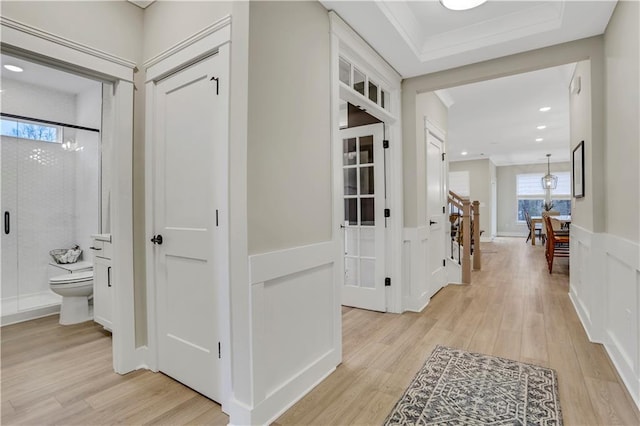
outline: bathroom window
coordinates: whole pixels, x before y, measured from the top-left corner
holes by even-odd
[[[1,127],[0,131],[0,135],[46,142],[61,143],[61,129],[57,126],[46,125],[32,122],[27,122],[18,120],[4,119],[4,118],[0,120]]]

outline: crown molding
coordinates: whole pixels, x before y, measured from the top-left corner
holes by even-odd
[[[143,63],[144,68],[147,69],[159,63],[178,52],[183,50],[221,29],[231,25],[231,15],[227,15],[222,18],[194,34],[188,38],[182,41],[151,58],[147,60]]]
[[[136,63],[132,61],[119,57],[98,49],[79,43],[58,35],[37,28],[16,20],[2,16],[0,16],[0,24],[4,27],[10,28],[46,41],[75,50],[132,70],[136,70]]]

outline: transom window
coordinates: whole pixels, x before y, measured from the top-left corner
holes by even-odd
[[[0,121],[0,135],[39,141],[55,143],[61,143],[62,139],[61,127],[13,119],[2,118]]]
[[[532,216],[540,216],[544,210],[545,192],[541,185],[541,180],[545,173],[530,173],[528,174],[518,174],[516,187],[517,209],[517,219],[520,223],[525,221],[524,212],[527,211]],[[559,211],[561,215],[571,215],[571,187],[570,172],[553,172],[558,178],[558,184],[556,189],[551,191],[551,201],[553,205],[553,210]]]
[[[381,88],[380,85],[373,80],[363,72],[344,58],[340,56],[339,61],[339,77],[340,81],[361,95],[370,100],[384,109],[389,111],[389,93]]]

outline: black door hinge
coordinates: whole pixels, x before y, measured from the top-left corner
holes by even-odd
[[[389,140],[383,140],[383,148],[385,149],[389,148]]]
[[[385,210],[384,208],[384,216],[385,218],[389,218],[390,216],[390,209],[386,208]]]
[[[218,342],[218,356],[220,360],[221,358],[221,344],[222,343]]]
[[[216,83],[216,95],[219,95],[219,78],[215,77],[211,77],[210,81],[215,81]]]
[[[441,154],[442,158],[442,161],[445,161],[445,154],[447,153],[443,153]]]
[[[444,205],[442,209],[443,213],[443,215],[446,211],[445,207]]]
[[[443,267],[446,267],[446,259],[443,259]]]
[[[386,277],[385,280],[385,287],[391,286],[391,279],[390,277]]]

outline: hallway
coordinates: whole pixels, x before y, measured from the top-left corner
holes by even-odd
[[[467,286],[450,285],[441,290],[422,313],[384,314],[343,307],[343,362],[333,374],[276,421],[278,425],[321,424],[381,424],[437,343],[554,368],[558,371],[562,413],[566,425],[640,424],[637,411],[601,345],[590,343],[569,300],[569,259],[555,260],[553,275],[549,275],[544,257],[543,247],[526,244],[519,238],[500,238],[491,243],[483,244],[483,270],[472,273],[472,284]]]

